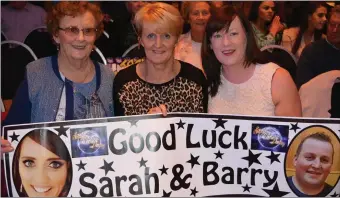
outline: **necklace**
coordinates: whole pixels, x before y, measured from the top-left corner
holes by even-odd
[[[145,80],[145,84],[146,88],[151,90],[152,95],[156,96],[157,94],[159,98],[156,98],[156,101],[159,101],[160,104],[156,104],[159,106],[161,104],[165,104],[167,107],[168,111],[170,111],[175,107],[169,104],[176,102],[175,101],[174,97],[175,93],[175,89],[177,77],[177,75],[171,80],[167,82],[160,84],[160,87],[150,85],[155,83],[152,83],[148,82],[147,73],[148,75],[148,67],[146,63],[146,61],[144,67],[144,72],[145,72],[143,76]],[[149,101],[147,101],[148,96],[145,95],[144,100],[141,102],[148,105]],[[176,73],[175,69],[175,65],[176,63],[174,59],[172,66],[173,64],[172,73],[174,74]],[[148,107],[147,111],[153,107]]]
[[[84,83],[85,82],[87,78],[90,74],[92,71],[92,65],[91,65],[88,72],[87,73],[82,81],[80,81],[80,83]]]

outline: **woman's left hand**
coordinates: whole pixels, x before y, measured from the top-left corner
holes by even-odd
[[[148,113],[149,114],[153,114],[162,113],[164,117],[167,116],[167,110],[165,104],[162,104],[157,107],[154,107],[149,110]]]

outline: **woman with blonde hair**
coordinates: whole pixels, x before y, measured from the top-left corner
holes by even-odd
[[[136,27],[139,38],[139,44],[143,46],[146,54],[145,60],[142,62],[122,70],[118,73],[114,81],[114,89],[115,111],[115,115],[134,115],[150,113],[162,113],[166,116],[166,112],[184,112],[201,113],[206,112],[207,101],[207,97],[205,85],[205,78],[202,71],[187,63],[181,61],[175,60],[174,55],[175,46],[182,32],[183,20],[178,10],[174,7],[165,3],[152,3],[145,6],[138,11],[135,16]]]

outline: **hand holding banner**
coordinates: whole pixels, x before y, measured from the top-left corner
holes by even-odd
[[[149,115],[35,124],[4,127],[5,138],[10,140],[15,152],[5,154],[6,179],[10,196],[32,196],[36,197],[55,196],[180,196],[190,197],[195,196],[321,196],[338,195],[340,191],[339,177],[340,173],[340,119],[308,119],[198,114],[176,114],[172,113],[165,117],[158,115]]]

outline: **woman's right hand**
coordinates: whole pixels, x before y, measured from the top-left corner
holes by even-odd
[[[279,16],[275,16],[270,26],[269,32],[275,37],[277,33],[283,30],[284,29],[284,25],[280,22],[280,18]]]
[[[159,105],[158,107],[154,107],[149,110],[148,113],[149,114],[153,114],[162,113],[164,117],[167,116],[167,110],[165,105],[163,104]]]
[[[14,149],[11,145],[11,143],[9,141],[2,138],[1,139],[1,156],[3,152],[4,153],[7,153],[13,151]]]

